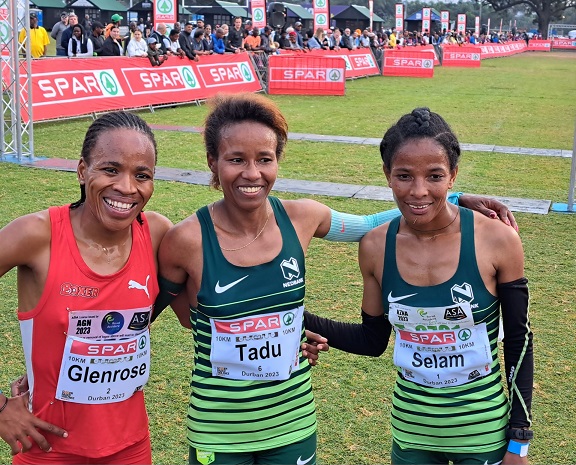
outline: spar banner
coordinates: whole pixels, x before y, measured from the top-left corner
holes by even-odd
[[[442,67],[481,67],[481,51],[478,47],[472,46],[445,45],[443,48],[443,54]]]
[[[268,94],[319,95],[345,95],[345,60],[339,57],[327,57],[309,54],[284,54],[269,56],[268,81]]]
[[[326,30],[330,29],[330,21],[329,0],[313,0],[314,32],[319,28]]]
[[[423,8],[422,11],[422,28],[421,30],[422,34],[426,33],[430,33],[431,29],[431,8]]]
[[[433,45],[429,44],[430,45],[425,45],[417,47],[419,51],[423,50],[430,51],[434,54],[434,66],[440,66],[440,62],[436,49]],[[411,48],[409,47],[404,47],[403,50],[407,49],[405,48]]]
[[[466,25],[466,14],[458,14],[457,17],[457,31],[458,33],[462,33],[463,37],[465,35]]]
[[[153,0],[154,9],[153,12],[154,17],[153,20],[155,26],[159,23],[167,23],[170,25],[174,24],[177,20],[177,15],[176,11],[178,7],[176,0]]]
[[[530,51],[539,51],[550,52],[552,47],[552,40],[529,40],[527,50]]]
[[[526,43],[523,41],[518,41],[505,44],[483,44],[474,46],[481,52],[481,58],[482,60],[490,58],[502,57],[514,55],[523,52],[527,50]],[[470,47],[474,47],[472,44]]]
[[[446,31],[450,30],[449,17],[450,14],[448,10],[442,10],[441,13],[441,25],[442,31]]]
[[[346,49],[341,49],[337,51],[333,50],[329,50],[315,49],[305,53],[308,55],[317,55],[327,57],[339,57],[344,59],[346,64],[345,78],[349,79],[380,74],[380,70],[370,48],[361,48],[350,51]],[[291,55],[300,56],[305,54],[301,52],[281,49],[279,51],[281,55]]]
[[[153,67],[147,58],[103,57],[80,59],[57,58],[32,61],[32,101],[34,120],[38,121],[130,108],[161,104],[186,102],[206,99],[221,91],[229,93],[261,91],[262,87],[247,53],[230,55],[204,56],[198,62],[172,57],[160,67]]]
[[[404,28],[404,4],[400,3],[396,3],[395,6],[395,26],[397,33],[399,33],[403,32]]]
[[[422,50],[421,46],[416,49],[413,47],[407,47],[400,50],[384,50],[384,64],[382,74],[385,76],[402,76],[413,77],[432,78],[434,74],[434,52],[429,50]]]
[[[552,48],[555,49],[569,49],[576,50],[576,39],[572,39],[554,38],[556,39],[552,39]]]
[[[252,23],[254,27],[256,27],[260,29],[264,28],[267,24],[266,9],[266,0],[252,0],[251,5]]]

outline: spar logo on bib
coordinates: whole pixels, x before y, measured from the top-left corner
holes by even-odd
[[[111,335],[118,333],[122,329],[124,322],[124,318],[121,313],[117,312],[111,312],[106,314],[103,319],[101,324],[102,330],[105,333]]]

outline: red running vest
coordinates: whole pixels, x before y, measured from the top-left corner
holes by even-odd
[[[74,320],[72,324],[110,334],[110,340],[126,331],[137,329],[149,337],[149,314],[158,292],[155,262],[147,219],[142,213],[143,225],[134,220],[132,227],[132,247],[129,259],[123,268],[114,274],[103,276],[92,271],[83,260],[76,243],[70,219],[70,207],[66,206],[49,208],[51,224],[51,240],[50,263],[46,283],[38,305],[31,311],[18,314],[30,388],[32,412],[41,419],[63,428],[68,432],[68,439],[45,433],[55,452],[92,457],[103,457],[116,453],[145,438],[148,434],[148,420],[142,391],[127,394],[125,400],[102,404],[84,404],[55,399],[67,336],[70,331],[70,312],[87,311],[95,317],[85,319],[81,322]],[[74,373],[76,384],[98,382],[97,375],[91,378],[76,366]],[[95,364],[93,370],[114,369],[109,361],[88,363],[108,363],[108,366]],[[74,332],[86,333],[90,329],[78,329]]]

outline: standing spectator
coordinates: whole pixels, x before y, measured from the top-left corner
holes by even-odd
[[[213,37],[213,52],[219,54],[224,54],[225,52],[224,33],[224,29],[222,28],[217,28],[215,33]]]
[[[101,56],[122,56],[124,51],[121,42],[120,35],[120,31],[118,27],[112,27],[110,30],[110,34],[108,38],[105,39],[102,49]]]
[[[93,45],[91,40],[89,40],[85,33],[84,29],[79,23],[73,27],[73,33],[71,38],[68,44],[68,57],[75,57],[82,58],[93,57]]]
[[[112,28],[115,27],[119,28],[121,24],[121,22],[124,18],[120,15],[119,14],[115,14],[111,16],[110,24],[109,22],[106,27],[104,33],[105,38],[106,40],[109,36]]]
[[[89,15],[87,14],[86,14],[82,23],[83,28],[86,33],[91,30],[92,22]]]
[[[144,34],[145,29],[145,25],[144,20],[143,18],[139,18],[139,20],[137,24],[137,28]]]
[[[371,43],[368,30],[364,29],[359,39],[359,45],[361,48],[365,48],[370,47]],[[391,47],[393,48],[392,43],[391,45],[392,40],[390,37],[389,42]],[[394,40],[394,47],[395,45],[395,38]]]
[[[148,56],[148,46],[146,42],[142,37],[141,31],[137,29],[134,33],[133,37],[130,41],[127,47],[127,57],[144,57]],[[158,43],[154,37],[154,44]]]
[[[180,33],[182,28],[180,23],[179,22],[175,22],[173,26],[173,29],[177,31],[179,33]]]
[[[391,48],[395,48],[397,44],[397,37],[395,27],[393,27],[389,36],[389,47]],[[367,36],[367,32],[366,30],[366,34]]]
[[[193,34],[192,46],[197,56],[198,55],[209,55],[213,53],[213,52],[205,48],[204,35],[204,30],[197,28]]]
[[[302,31],[303,24],[299,21],[296,21],[294,25],[294,30],[297,34],[296,38],[297,42],[300,47],[300,48],[304,48],[304,39]]]
[[[303,50],[299,45],[297,41],[297,32],[293,30],[288,33],[288,41],[284,48],[286,49],[295,50]]]
[[[341,38],[341,48],[345,48],[349,50],[351,50],[354,48],[353,43],[353,39],[351,35],[351,30],[347,27],[344,31],[344,33]]]
[[[263,28],[263,32],[260,36],[261,42],[260,46],[260,50],[261,50],[267,53],[271,53],[273,51],[271,47],[269,46],[273,45],[271,38],[272,29],[270,26],[266,26]]]
[[[316,37],[312,29],[310,29],[306,31],[307,41],[307,45],[310,50],[317,49],[322,49],[322,47],[321,43]],[[317,28],[319,29],[321,34],[323,34],[323,29],[321,28]]]
[[[170,52],[174,55],[181,57],[179,58],[183,58],[186,56],[184,52],[180,46],[179,38],[180,32],[173,28],[170,32],[169,37],[170,43],[169,52]]]
[[[129,23],[129,29],[127,33],[124,37],[120,38],[123,45],[123,54],[127,56],[127,51],[129,43],[131,42],[134,37],[135,32],[140,30],[138,27],[136,22],[134,21],[133,21]],[[145,33],[141,31],[142,37],[144,37]]]
[[[237,53],[245,51],[244,46],[244,41],[242,27],[242,17],[236,17],[234,21],[234,26],[229,32],[226,45],[227,51],[230,51],[234,53]]]
[[[205,26],[204,31],[204,37],[203,39],[206,51],[207,50],[213,50],[213,39],[212,28],[209,24]]]
[[[66,56],[67,52],[62,46],[61,42],[61,38],[63,33],[68,27],[68,12],[62,12],[60,16],[61,20],[53,26],[50,35],[56,42],[56,56]]]
[[[78,16],[74,13],[69,13],[68,20],[68,28],[62,32],[60,42],[61,48],[65,51],[65,55],[67,55],[68,45],[69,40],[72,36],[72,29],[78,22]]]
[[[146,40],[147,46],[148,44],[147,51],[147,55],[149,59],[152,66],[159,66],[163,63],[168,59],[168,55],[164,54],[159,46],[155,37],[150,37]]]
[[[30,44],[30,51],[32,58],[40,58],[46,56],[47,48],[50,42],[50,39],[46,30],[42,27],[38,25],[38,19],[36,13],[30,13],[30,32],[29,36]],[[27,36],[27,32],[25,28],[19,32],[19,42],[23,44]]]
[[[246,50],[253,50],[251,51],[259,50],[261,45],[261,41],[260,32],[258,28],[257,27],[253,27],[252,32],[252,34],[247,36],[244,43]]]
[[[244,23],[244,31],[246,35],[251,35],[253,30],[253,25],[251,20],[246,20]]]
[[[192,33],[194,37],[194,35],[195,31],[198,29],[204,29],[204,20],[202,19],[197,19],[196,21],[196,25],[194,28]]]
[[[92,31],[89,38],[92,43],[93,47],[93,53],[98,56],[100,56],[102,52],[102,48],[104,44],[103,29],[103,24],[98,21],[94,21],[92,25]]]
[[[191,22],[187,22],[184,29],[179,36],[179,41],[180,47],[183,51],[186,56],[191,60],[198,61],[198,58],[192,44],[193,36],[192,37],[193,23]]]

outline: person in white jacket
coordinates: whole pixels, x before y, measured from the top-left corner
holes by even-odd
[[[147,46],[146,41],[143,40],[141,30],[137,30],[133,33],[133,37],[128,44],[127,49],[127,53],[128,57],[147,57]]]
[[[90,41],[84,31],[83,27],[79,23],[78,25],[73,26],[72,35],[68,43],[68,57],[79,57],[77,58],[93,57],[93,45],[91,39]]]

